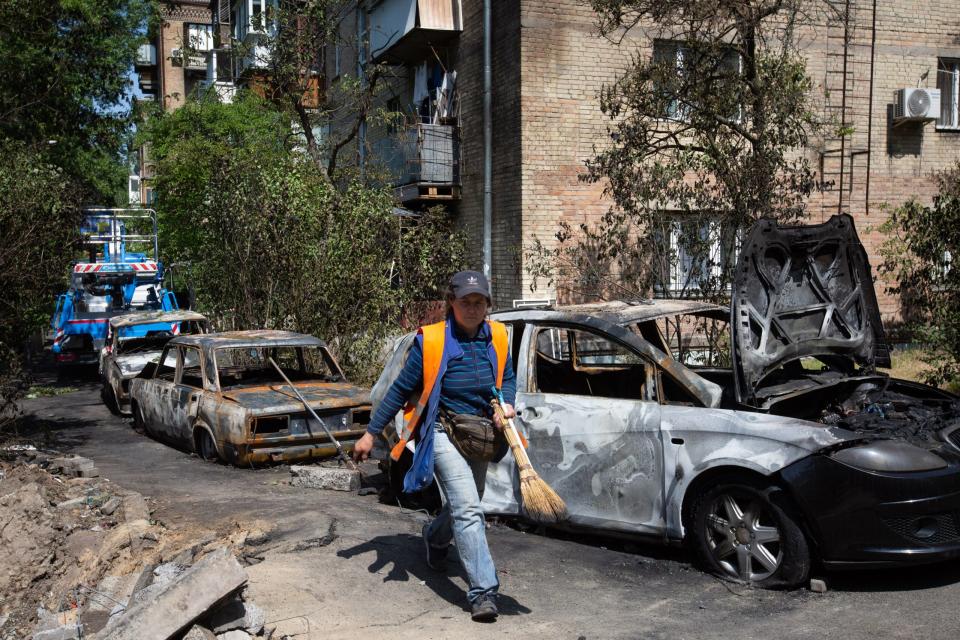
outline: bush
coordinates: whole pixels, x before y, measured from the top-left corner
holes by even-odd
[[[906,330],[912,340],[929,345],[923,360],[932,367],[924,375],[925,381],[934,384],[957,384],[960,380],[960,270],[953,263],[960,255],[960,161],[955,167],[937,176],[938,192],[931,206],[925,206],[913,199],[895,210],[881,229],[890,236],[882,249],[884,259],[879,271],[897,284],[886,291],[899,296]]]

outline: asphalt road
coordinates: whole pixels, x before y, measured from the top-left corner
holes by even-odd
[[[490,626],[470,622],[464,604],[464,584],[459,566],[452,560],[445,575],[431,571],[424,562],[419,532],[426,515],[379,503],[378,498],[291,488],[286,468],[240,469],[209,463],[132,431],[127,421],[111,415],[100,402],[97,384],[68,382],[80,390],[58,396],[27,400],[25,409],[49,427],[49,436],[58,448],[94,459],[104,476],[151,499],[155,518],[172,527],[228,532],[262,524],[274,530],[262,553],[264,561],[250,567],[250,594],[280,631],[301,638],[451,638],[465,633],[474,638],[664,638],[808,638],[828,635],[846,640],[889,638],[956,638],[959,630],[960,563],[896,571],[819,574],[829,585],[828,593],[759,591],[724,582],[692,568],[684,551],[590,536],[533,534],[495,523],[487,532],[502,582],[501,619]]]

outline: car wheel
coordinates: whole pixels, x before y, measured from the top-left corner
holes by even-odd
[[[216,461],[218,457],[216,446],[211,436],[207,430],[199,427],[196,431],[195,440],[196,454],[202,459],[208,461]]]
[[[142,414],[142,410],[136,402],[132,402],[132,424],[134,429],[140,433],[144,433],[148,431],[145,421]]]
[[[114,390],[110,385],[104,383],[101,393],[101,397],[105,405],[111,413],[116,415],[120,413],[118,404]]]
[[[744,479],[732,479],[714,484],[697,498],[692,510],[689,531],[690,541],[699,560],[708,570],[730,580],[765,588],[793,587],[804,583],[809,576],[810,564],[809,545],[794,516],[769,498],[776,488]]]

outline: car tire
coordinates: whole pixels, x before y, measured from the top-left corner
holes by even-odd
[[[137,402],[133,402],[131,407],[132,419],[132,425],[134,430],[140,433],[148,433],[148,429],[142,414],[142,411]]]
[[[105,405],[112,414],[119,415],[120,411],[115,392],[111,386],[107,384],[104,384],[101,391],[101,397]]]
[[[217,461],[219,457],[214,441],[209,432],[204,427],[196,429],[194,438],[195,442],[195,452],[200,458],[206,461]]]
[[[809,577],[811,558],[808,542],[798,523],[798,518],[780,500],[770,499],[781,492],[778,487],[744,478],[725,478],[711,484],[696,498],[691,510],[687,534],[688,540],[701,565],[707,570],[725,579],[762,588],[791,588],[803,584]]]

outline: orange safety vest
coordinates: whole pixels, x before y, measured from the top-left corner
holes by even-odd
[[[398,461],[406,445],[413,437],[427,407],[428,401],[436,383],[443,359],[446,330],[446,320],[419,328],[423,338],[423,389],[416,404],[408,402],[404,409],[405,425],[402,436],[389,454],[394,461]],[[508,354],[508,335],[506,325],[495,321],[486,321],[491,329],[492,344],[497,358],[496,385],[499,390],[502,386],[503,376]]]

